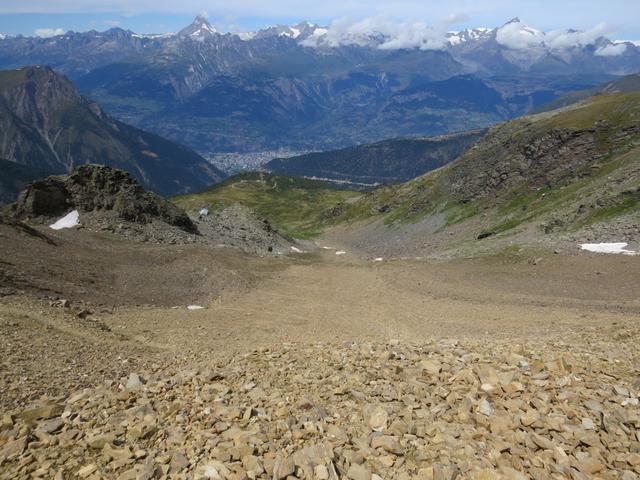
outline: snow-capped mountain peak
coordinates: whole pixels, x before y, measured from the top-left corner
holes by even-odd
[[[2,33],[0,33],[0,40],[5,40],[3,39],[7,38],[7,35]]]
[[[319,27],[316,25],[305,21],[294,25],[277,25],[265,28],[255,33],[255,35],[251,38],[285,37],[300,41],[305,39],[314,34],[314,33]]]
[[[484,27],[478,27],[480,28],[467,29],[460,31],[454,32],[456,31],[448,32],[446,38],[447,42],[452,46],[474,41],[477,41],[490,36],[492,29]]]
[[[217,30],[211,25],[205,17],[198,15],[195,19],[191,24],[180,31],[178,35],[182,37],[189,37],[193,39],[200,40],[204,40],[204,39],[218,34]]]
[[[545,38],[545,33],[535,29],[523,23],[520,19],[516,17],[497,29],[496,34],[496,41],[503,46],[515,50],[533,50],[538,49],[544,46]]]

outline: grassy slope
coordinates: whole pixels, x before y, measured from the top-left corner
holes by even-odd
[[[325,182],[260,173],[248,173],[235,176],[211,187],[199,193],[180,196],[172,199],[174,203],[188,211],[196,211],[205,206],[214,210],[218,210],[237,203],[244,205],[252,209],[261,217],[265,218],[279,230],[284,233],[299,238],[310,238],[320,233],[327,222],[327,213],[339,203],[355,200],[362,194],[352,191],[340,190]]]
[[[412,222],[430,214],[445,213],[446,219],[445,226],[460,223],[482,212],[486,218],[487,232],[496,233],[508,231],[528,221],[566,209],[570,210],[586,198],[598,197],[598,205],[583,214],[570,219],[564,228],[568,230],[601,220],[610,219],[622,214],[640,210],[640,179],[638,173],[640,166],[640,138],[636,137],[634,142],[613,146],[613,139],[621,129],[640,124],[640,94],[618,94],[614,95],[597,95],[590,103],[558,114],[524,118],[505,123],[495,128],[479,146],[451,164],[403,184],[382,188],[364,196],[360,201],[351,204],[334,222],[381,218],[388,224],[396,222]],[[471,201],[463,200],[451,194],[452,170],[465,168],[471,172],[482,170],[488,157],[502,154],[510,160],[501,147],[517,144],[525,145],[532,139],[558,129],[577,131],[590,128],[602,120],[612,127],[596,135],[596,147],[604,156],[597,164],[573,173],[574,179],[546,188],[534,188],[526,179],[511,190],[495,190],[495,196],[475,198]]]

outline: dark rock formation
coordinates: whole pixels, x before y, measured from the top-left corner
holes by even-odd
[[[69,175],[53,176],[32,183],[20,194],[17,202],[10,207],[10,211],[17,219],[38,218],[43,219],[57,217],[74,208],[85,213],[92,212],[111,212],[124,221],[141,224],[147,224],[157,219],[191,233],[198,233],[197,228],[183,210],[161,197],[146,190],[126,172],[105,166],[88,164],[77,167]]]

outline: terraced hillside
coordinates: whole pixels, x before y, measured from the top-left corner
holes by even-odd
[[[479,245],[478,241],[491,237],[504,238],[518,234],[524,242],[540,243],[552,238],[556,240],[612,238],[633,241],[639,240],[640,210],[640,93],[624,94],[601,94],[582,104],[505,123],[491,130],[482,142],[449,165],[401,185],[382,188],[347,206],[335,222],[364,220],[368,226],[363,230],[360,223],[357,243],[373,247],[404,231],[400,249],[417,250],[423,248]]]
[[[341,190],[326,182],[261,173],[247,173],[238,175],[199,193],[180,196],[173,199],[174,203],[188,211],[197,211],[204,207],[214,210],[220,210],[238,203],[254,210],[257,215],[266,219],[281,232],[299,238],[308,238],[318,234],[331,218],[330,212],[338,206],[356,200],[361,194],[353,191]]]

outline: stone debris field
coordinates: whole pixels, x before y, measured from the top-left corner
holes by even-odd
[[[4,413],[0,426],[0,479],[36,478],[135,479],[293,480],[297,479],[340,480],[418,479],[422,480],[598,478],[632,480],[640,477],[640,388],[637,337],[629,328],[613,338],[596,337],[578,346],[558,341],[522,344],[473,340],[441,340],[416,345],[393,340],[383,343],[347,343],[285,344],[223,359],[206,361],[206,356],[189,366],[158,365],[61,398],[44,398],[29,408]]]

